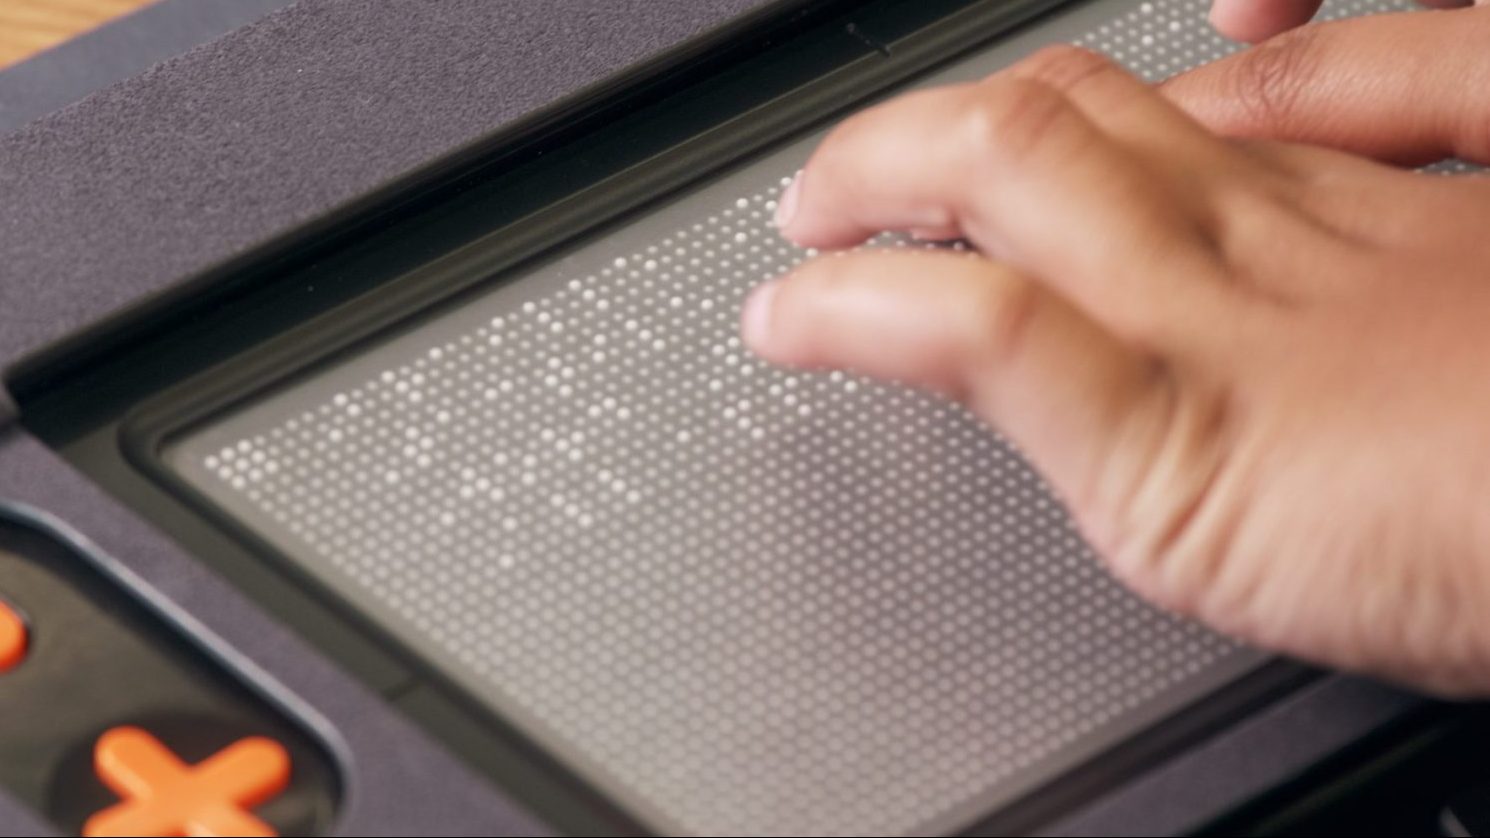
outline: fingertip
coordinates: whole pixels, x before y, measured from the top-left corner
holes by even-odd
[[[816,248],[834,250],[859,244],[869,236],[850,218],[833,210],[821,187],[815,187],[810,197],[807,193],[808,170],[804,169],[797,174],[781,193],[775,213],[774,223],[779,233],[791,243],[801,248]]]
[[[1246,43],[1258,43],[1286,31],[1308,23],[1321,5],[1320,0],[1215,0],[1211,7],[1209,19],[1214,28],[1226,37]]]
[[[803,205],[804,184],[807,178],[806,169],[798,172],[783,190],[778,201],[774,219],[774,223],[778,231],[787,241],[801,248],[807,248],[819,246],[826,243],[818,241],[824,237],[822,231],[817,229],[825,226],[820,220],[815,222],[804,218]]]
[[[776,227],[785,235],[798,214],[803,177],[803,173],[799,172],[785,189],[780,197],[775,216]]]
[[[1237,11],[1237,6],[1217,1],[1211,8],[1208,18],[1212,27],[1223,36],[1229,39],[1248,44],[1254,44],[1266,39],[1278,31],[1273,26],[1261,25],[1255,15]]]
[[[773,322],[775,314],[775,302],[782,280],[777,279],[767,282],[759,286],[749,295],[743,308],[741,325],[742,339],[751,350],[763,356],[769,356],[773,348],[771,344]]]

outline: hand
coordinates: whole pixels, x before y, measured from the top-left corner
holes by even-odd
[[[1214,0],[1211,15],[1212,24],[1227,37],[1251,43],[1255,43],[1309,22],[1322,5],[1324,0]],[[1441,8],[1471,6],[1475,0],[1419,0],[1425,5]]]
[[[1172,79],[1163,86],[1166,94],[1213,130],[1229,136],[1288,140],[1329,146],[1399,163],[1419,164],[1453,156],[1490,163],[1490,37],[1490,4],[1476,8],[1427,14],[1414,13],[1356,18],[1308,27]]]
[[[842,368],[932,388],[961,400],[1018,442],[1068,503],[1086,536],[1118,576],[1150,600],[1264,647],[1453,694],[1490,694],[1490,234],[1490,180],[1418,175],[1326,149],[1217,138],[1157,92],[1097,55],[1056,47],[984,82],[911,94],[856,116],[831,133],[781,203],[783,234],[801,245],[841,251],[885,229],[972,240],[980,253],[887,251],[830,253],[756,290],[742,323],[747,344],[770,361],[801,368]]]

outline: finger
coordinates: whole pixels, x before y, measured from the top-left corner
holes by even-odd
[[[1248,43],[1257,43],[1286,31],[1302,26],[1310,21],[1322,5],[1322,0],[1214,0],[1211,11],[1211,23],[1225,36]],[[1418,0],[1422,5],[1440,8],[1454,8],[1474,5],[1473,0]]]
[[[1247,251],[1261,261],[1253,264],[1254,277],[1294,275],[1290,283],[1298,283],[1297,258],[1293,270],[1285,267],[1289,259],[1307,253],[1314,259],[1339,261],[1362,246],[1418,253],[1454,252],[1477,247],[1484,239],[1483,209],[1490,194],[1490,180],[1479,176],[1430,176],[1325,147],[1260,141],[1244,141],[1249,153],[1264,157],[1293,177],[1296,187],[1290,194],[1295,213],[1290,230],[1288,216],[1261,224]],[[1310,284],[1325,292],[1354,285],[1354,278],[1326,269],[1327,263],[1306,271]],[[1322,228],[1336,235],[1323,238],[1309,234]],[[1277,271],[1268,270],[1268,260],[1277,260]],[[1300,215],[1309,222],[1301,224],[1297,220]]]
[[[1213,26],[1224,35],[1235,40],[1254,43],[1308,23],[1322,5],[1322,0],[1215,0],[1212,6],[1210,18]]]
[[[1045,84],[1064,95],[1090,122],[1124,146],[1146,151],[1169,163],[1187,166],[1192,176],[1204,176],[1226,156],[1235,157],[1227,145],[1217,142],[1215,136],[1167,98],[1155,95],[1152,86],[1097,52],[1068,46],[1057,46],[1040,50],[987,82],[997,84],[1003,75]]]
[[[1453,156],[1490,163],[1490,107],[1482,93],[1490,87],[1490,58],[1483,47],[1490,39],[1490,9],[1370,16],[1308,27],[1171,79],[1162,86],[1163,92],[1213,130],[1230,136],[1274,139],[1323,145],[1398,163],[1419,164]]]
[[[910,383],[955,396],[1019,442],[1065,496],[1080,504],[1099,465],[1105,464],[1121,417],[1149,396],[1154,384],[1153,367],[1040,284],[981,256],[940,251],[879,250],[830,255],[808,263],[786,278],[760,287],[747,304],[743,326],[746,344],[769,361],[794,367],[851,369],[871,376]]]
[[[1192,193],[1198,181],[1156,170],[1145,157],[1106,134],[1058,89],[1042,81],[1005,74],[980,84],[937,89],[903,97],[853,118],[831,134],[782,200],[782,233],[805,247],[838,248],[855,244],[883,230],[959,230],[980,249],[1054,285],[1082,310],[1127,337],[1172,320],[1176,308],[1189,312],[1217,303],[1218,284],[1204,281],[1216,274],[1202,199]],[[1122,71],[1091,53],[1069,50],[1059,53],[1082,66],[1064,79],[1069,89],[1103,85],[1124,87],[1109,108],[1152,109],[1159,97],[1135,82],[1138,93],[1121,81]],[[1178,127],[1171,129],[1175,147],[1206,141]]]

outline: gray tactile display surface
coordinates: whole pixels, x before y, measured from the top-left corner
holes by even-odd
[[[1059,503],[1006,443],[955,408],[929,397],[840,375],[786,375],[750,358],[736,340],[737,307],[748,288],[801,259],[770,227],[777,190],[811,150],[806,140],[495,290],[195,431],[167,453],[187,480],[522,727],[647,823],[666,832],[713,834],[899,834],[953,829],[1257,665],[1260,655],[1141,604],[1108,577],[1072,529]],[[1102,50],[1157,78],[1216,56],[1228,47],[1206,29],[1199,2],[1093,3],[1039,31],[1039,42],[1068,38]],[[1025,37],[949,70],[944,80],[988,73],[1039,43]],[[1332,13],[1372,11],[1397,4],[1343,2]]]

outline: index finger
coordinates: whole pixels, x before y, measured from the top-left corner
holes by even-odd
[[[1104,102],[1104,121],[1127,123],[1119,114],[1133,110],[1170,116],[1145,120],[1145,131],[1163,131],[1171,157],[1182,157],[1221,146],[1144,84],[1095,54],[1063,47],[1034,63],[1040,77],[1065,86],[1064,91],[1018,73],[997,76],[981,84],[939,89],[906,96],[856,117],[831,134],[782,200],[782,233],[804,247],[839,248],[855,245],[882,230],[957,229],[984,252],[1044,280],[1102,324],[1128,337],[1145,337],[1218,299],[1218,267],[1202,193],[1207,184],[1157,171],[1145,156],[1102,130],[1073,100],[1095,95]]]

